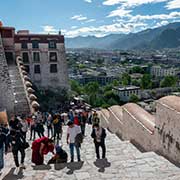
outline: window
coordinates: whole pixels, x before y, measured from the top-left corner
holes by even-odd
[[[50,61],[56,62],[57,60],[57,53],[55,52],[50,52]]]
[[[37,40],[33,40],[32,43],[32,48],[34,49],[38,49],[39,48],[39,44]]]
[[[29,74],[30,73],[30,69],[29,65],[24,65],[25,67],[26,72]]]
[[[49,48],[52,49],[56,49],[56,42],[54,41],[49,41]]]
[[[22,54],[23,62],[25,63],[29,63],[29,57],[28,52],[23,52]]]
[[[34,65],[34,73],[36,74],[40,74],[40,65]]]
[[[51,64],[50,67],[50,73],[57,73],[57,64]]]
[[[22,42],[21,44],[21,48],[24,49],[28,49],[28,46],[26,42]]]
[[[33,52],[33,61],[36,62],[40,62],[40,53],[38,52]]]

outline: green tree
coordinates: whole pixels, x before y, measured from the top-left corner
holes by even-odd
[[[110,99],[114,99],[117,103],[119,100],[119,96],[115,94],[112,90],[110,90],[104,93],[104,98],[106,102]]]
[[[90,82],[86,85],[85,86],[85,92],[90,95],[91,94],[97,94],[100,88],[99,89],[99,84],[96,82]]]
[[[81,94],[82,90],[81,86],[80,85],[77,81],[73,80],[71,80],[70,83],[71,86],[71,90],[77,93],[77,94]]]
[[[140,85],[141,83],[141,88],[144,89],[148,89],[152,88],[152,80],[150,75],[148,74],[144,74],[142,78],[141,77],[141,81]]]
[[[133,79],[131,84],[135,86],[140,86],[140,81],[135,79],[134,81]]]
[[[112,81],[113,86],[119,86],[119,81],[115,79],[114,81],[113,79],[113,83]]]
[[[135,66],[131,69],[131,73],[139,73],[144,74],[145,73],[143,68],[139,66]]]
[[[139,100],[138,96],[134,94],[133,93],[130,97],[130,100],[128,101],[132,102],[137,103]]]
[[[129,74],[125,73],[123,74],[122,75],[122,85],[127,86],[125,85],[130,85],[131,81],[131,78]]]
[[[172,87],[176,86],[177,80],[178,80],[177,77],[173,76],[167,76],[160,82],[160,86],[163,87]]]

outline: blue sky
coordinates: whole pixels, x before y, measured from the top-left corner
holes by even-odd
[[[0,20],[3,22],[4,26],[12,26],[16,28],[16,30],[27,29],[34,33],[57,33],[59,29],[68,37],[95,35],[99,37],[112,33],[127,33],[140,31],[148,28],[152,28],[168,24],[168,23],[180,21],[180,0],[1,0],[0,7]]]

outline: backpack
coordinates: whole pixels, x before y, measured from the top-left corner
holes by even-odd
[[[58,124],[59,121],[58,118],[57,118],[53,120],[53,124]]]

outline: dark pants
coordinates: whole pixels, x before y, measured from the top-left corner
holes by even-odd
[[[24,163],[25,155],[25,150],[22,148],[18,148],[20,149],[13,149],[12,151],[15,163],[16,167],[19,167],[18,152],[22,153],[21,154],[21,163]]]
[[[51,133],[51,137],[53,137],[53,130],[52,126],[47,126],[48,136],[49,137],[50,137],[50,133]]]
[[[99,147],[103,148],[102,149],[102,158],[105,158],[106,154],[106,150],[105,143],[103,142],[95,142],[95,146],[96,156],[98,160],[100,157],[99,151]]]
[[[44,137],[44,133],[41,131],[37,131],[37,135],[38,133],[39,138]]]
[[[84,123],[82,126],[81,124],[81,130],[84,137],[85,134],[85,129],[86,125]]]
[[[80,158],[80,150],[79,146],[75,145],[75,143],[70,143],[69,145],[71,158],[71,162],[75,161],[74,160],[74,147],[76,149],[77,157],[78,161],[82,160]]]
[[[30,140],[32,140],[32,136],[33,136],[33,140],[35,140],[35,132],[36,134],[35,130],[35,126],[33,124],[30,129]]]
[[[22,134],[24,138],[25,140],[26,138],[26,132],[22,132]]]
[[[58,127],[57,129],[55,126],[54,131],[54,141],[56,138],[56,136],[58,140],[61,139],[62,135],[62,127]]]

